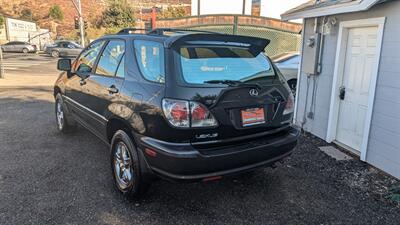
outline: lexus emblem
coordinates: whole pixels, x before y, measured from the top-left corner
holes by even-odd
[[[252,96],[258,96],[259,94],[259,92],[255,89],[250,89],[249,94]]]

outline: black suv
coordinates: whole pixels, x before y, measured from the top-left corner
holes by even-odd
[[[184,181],[206,181],[215,180],[227,175],[248,171],[264,166],[271,166],[291,154],[298,142],[299,130],[291,125],[294,102],[290,89],[280,72],[263,52],[269,41],[265,39],[206,32],[186,32],[177,30],[157,29],[145,34],[132,34],[127,32],[106,36],[92,42],[78,57],[73,63],[68,59],[59,59],[58,69],[64,71],[55,83],[54,94],[56,100],[55,107],[58,129],[63,132],[71,130],[77,122],[89,130],[110,146],[110,161],[116,186],[122,193],[132,196],[137,196],[144,192],[155,175],[171,180]]]

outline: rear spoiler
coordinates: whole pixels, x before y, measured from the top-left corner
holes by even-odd
[[[261,38],[254,37],[233,35],[221,34],[212,34],[200,33],[191,34],[181,35],[172,36],[165,41],[164,44],[166,48],[175,48],[186,45],[194,45],[198,46],[205,45],[209,46],[212,45],[220,45],[218,46],[225,45],[231,47],[240,47],[249,49],[252,52],[258,54],[264,51],[266,47],[270,42],[270,40]]]

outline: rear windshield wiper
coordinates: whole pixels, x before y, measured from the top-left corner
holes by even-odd
[[[223,84],[227,85],[231,87],[255,87],[259,89],[261,89],[260,85],[256,84],[243,83],[242,81],[234,80],[207,80],[209,81],[204,81],[204,83],[211,84]]]

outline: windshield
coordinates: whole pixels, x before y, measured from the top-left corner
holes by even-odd
[[[230,81],[247,82],[251,83],[255,82],[259,82],[275,76],[274,71],[269,61],[262,53],[255,55],[249,50],[245,48],[235,47],[216,47],[184,47],[180,48],[180,57],[183,80],[187,83],[194,84],[217,83],[214,81]]]

